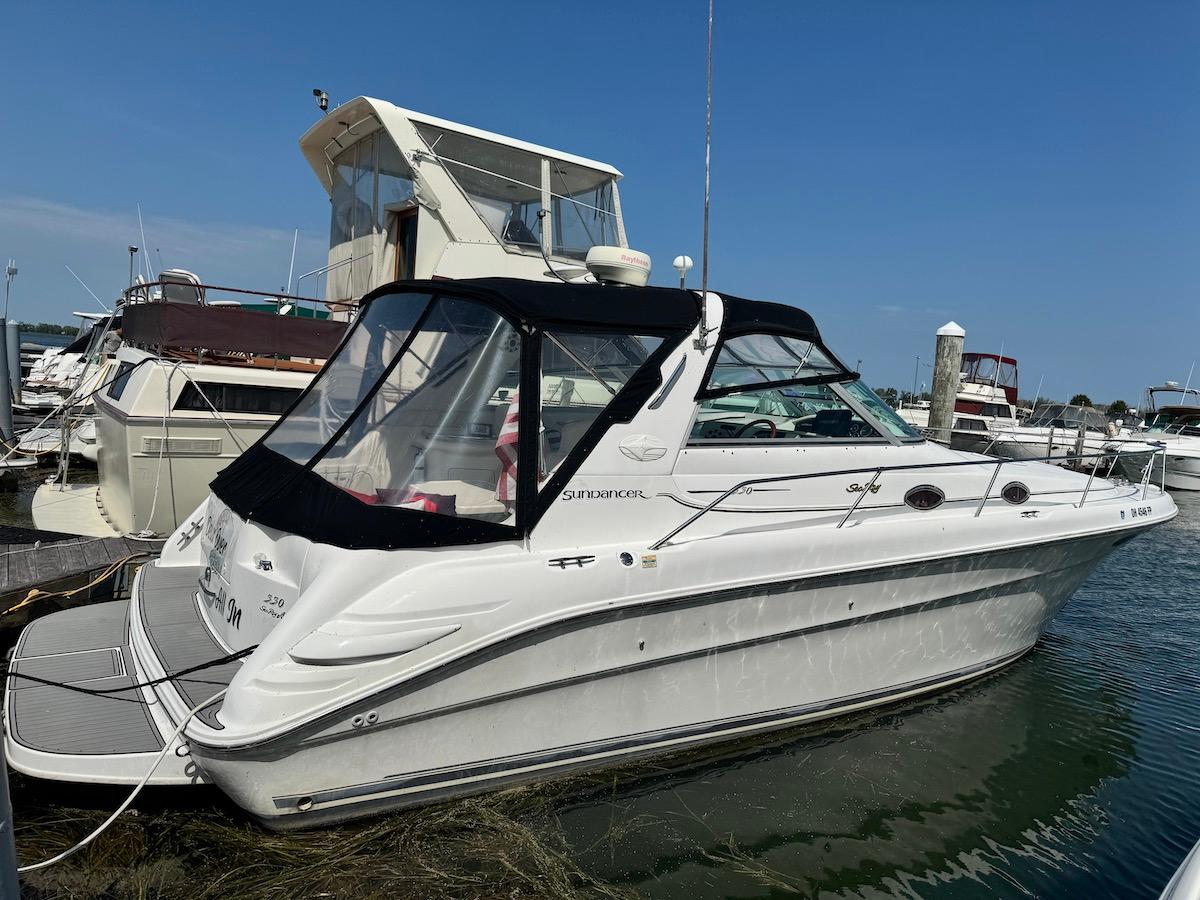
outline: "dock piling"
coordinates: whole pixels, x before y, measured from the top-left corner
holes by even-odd
[[[6,352],[9,376],[10,394],[14,403],[19,402],[21,389],[20,350],[19,323],[8,319],[6,323]]]
[[[951,440],[955,403],[959,389],[962,352],[965,338],[965,330],[952,320],[937,330],[932,395],[929,418],[929,428],[935,440],[949,444]]]
[[[3,740],[0,738],[0,898],[19,900],[20,892],[14,834],[15,826],[9,791],[7,763],[4,755]]]

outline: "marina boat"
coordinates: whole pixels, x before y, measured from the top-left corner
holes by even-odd
[[[1159,477],[1168,490],[1200,490],[1200,404],[1185,402],[1189,397],[1200,397],[1200,390],[1180,387],[1175,381],[1160,386],[1146,388],[1146,416],[1147,430],[1140,435],[1140,439],[1132,439],[1110,445],[1113,450],[1120,449],[1123,457],[1122,474],[1132,480],[1140,479],[1147,465],[1156,460],[1161,469]],[[1160,394],[1181,394],[1184,402],[1159,406],[1157,401]],[[1160,458],[1155,456],[1157,450],[1162,450]]]
[[[122,340],[95,392],[90,447],[96,448],[99,482],[70,486],[60,477],[38,488],[33,499],[33,519],[39,529],[97,535],[167,535],[207,494],[207,483],[244,449],[256,441],[301,392],[343,335],[346,324],[309,317],[277,315],[278,303],[301,301],[291,296],[254,309],[254,292],[238,292],[246,302],[210,299],[210,290],[193,274],[169,269],[154,284],[141,284],[127,292],[119,305],[118,332]],[[87,434],[82,425],[71,436],[81,441]]]
[[[74,316],[91,326],[81,330],[75,341],[65,347],[46,348],[34,361],[28,373],[23,379],[19,403],[13,404],[16,408],[33,413],[47,413],[60,409],[69,398],[87,393],[89,382],[94,388],[99,368],[103,360],[103,341],[109,327],[110,316],[75,311]]]
[[[1069,404],[1043,404],[1021,425],[1013,427],[995,427],[991,433],[988,452],[1008,459],[1030,459],[1101,452],[1118,439],[1127,439],[1134,436],[1134,431],[1111,422],[1095,408]]]
[[[1172,498],[1150,483],[1116,483],[1040,463],[979,457],[925,441],[827,348],[812,317],[797,307],[673,289],[495,279],[401,282],[373,291],[335,356],[272,430],[214,479],[211,493],[137,577],[130,600],[60,611],[29,624],[16,645],[5,695],[6,753],[13,768],[37,777],[113,784],[211,782],[272,829],[301,827],[774,729],[909,697],[994,672],[1028,651],[1085,577],[1116,547],[1177,514]],[[623,280],[619,265],[605,265],[601,280]],[[21,672],[69,686],[22,682]]]
[[[1016,410],[1018,386],[1017,360],[995,354],[966,352],[961,355],[960,384],[955,402],[950,444],[954,449],[984,452],[991,440],[991,434],[1018,427]],[[922,401],[912,406],[899,410],[900,417],[917,429],[927,430],[929,426],[929,403]]]
[[[180,269],[165,270],[154,284],[133,287],[121,302],[123,346],[116,355],[116,379],[95,401],[99,485],[53,483],[37,490],[32,513],[38,528],[101,536],[170,534],[207,495],[209,481],[264,432],[309,381],[332,342],[315,347],[304,342],[313,322],[296,317],[301,310],[333,310],[331,319],[343,328],[364,293],[395,278],[456,278],[503,274],[534,280],[592,280],[584,261],[593,244],[609,245],[630,264],[617,185],[622,173],[607,164],[436,118],[364,96],[340,106],[303,135],[299,147],[331,199],[330,239],[324,301],[207,286],[193,273]],[[46,443],[62,443],[57,433],[39,435]],[[221,326],[233,318],[242,323],[237,328]]]

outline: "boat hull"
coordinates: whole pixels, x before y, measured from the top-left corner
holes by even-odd
[[[263,823],[278,830],[327,823],[385,809],[397,808],[803,723],[913,696],[994,671],[1032,648],[1048,623],[1105,554],[1134,530],[998,551],[657,602],[649,607],[598,614],[517,636],[289,734],[256,746],[216,750],[192,741],[192,756],[204,773]]]

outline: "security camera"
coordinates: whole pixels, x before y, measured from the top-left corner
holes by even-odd
[[[312,89],[312,94],[317,100],[320,110],[324,112],[328,109],[328,96],[326,92],[318,88]]]

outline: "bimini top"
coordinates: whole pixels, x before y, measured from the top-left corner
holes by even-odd
[[[630,421],[660,387],[662,362],[697,328],[700,316],[697,293],[680,289],[619,287],[490,278],[398,282],[369,293],[353,327],[317,378],[267,434],[216,478],[212,491],[231,511],[265,526],[346,548],[428,547],[518,539],[528,533],[613,423]],[[721,341],[756,331],[819,345],[817,328],[806,312],[779,304],[726,298]],[[816,381],[855,377],[838,364],[836,373],[824,368]]]

